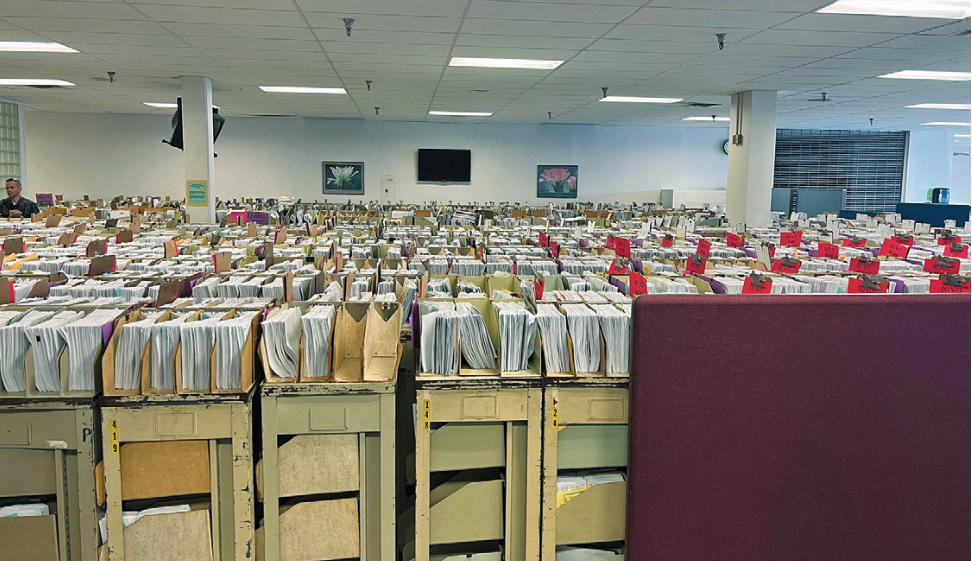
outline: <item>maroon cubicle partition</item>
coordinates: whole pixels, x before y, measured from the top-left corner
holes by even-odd
[[[970,559],[970,298],[966,295],[815,295],[811,296],[641,296],[634,305],[634,355],[631,405],[627,558],[639,561],[899,561]]]

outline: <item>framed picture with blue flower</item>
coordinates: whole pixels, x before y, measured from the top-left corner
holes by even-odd
[[[577,198],[578,165],[538,165],[538,175],[537,198]]]
[[[323,194],[348,195],[364,195],[364,162],[324,162],[323,164],[323,175],[324,179]]]

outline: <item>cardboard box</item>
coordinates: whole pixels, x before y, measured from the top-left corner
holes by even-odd
[[[209,509],[185,512],[144,516],[123,530],[125,553],[125,559],[129,561],[213,561],[213,546],[211,536],[211,519]]]
[[[401,305],[397,302],[373,302],[369,309],[363,346],[363,381],[368,382],[379,382],[395,380],[403,351],[403,347],[400,340],[402,317]]]
[[[0,544],[2,551],[0,558],[15,561],[59,561],[59,545],[57,532],[56,517],[53,515],[28,517],[6,517],[0,518]]]
[[[177,440],[179,441],[133,442],[123,444],[120,449],[122,500],[132,500],[202,494],[210,494],[210,466],[208,440]],[[100,505],[104,503],[104,465],[100,462],[96,468],[96,491]]]
[[[280,537],[279,561],[310,561],[359,558],[360,554],[358,503],[356,498],[303,502],[281,508],[279,521]],[[257,561],[264,558],[264,528],[260,527],[256,532],[255,540]]]
[[[332,353],[332,377],[334,381],[343,382],[360,382],[363,378],[363,359],[365,335],[371,302],[345,302],[339,310],[336,317]],[[396,342],[399,337],[396,331]]]
[[[276,468],[270,472],[278,474],[278,497],[288,497],[350,492],[359,490],[359,455],[357,434],[345,434],[323,435],[299,435],[281,445],[278,450],[278,460]],[[263,484],[265,472],[262,458],[256,465],[257,496],[260,501],[264,500]]]

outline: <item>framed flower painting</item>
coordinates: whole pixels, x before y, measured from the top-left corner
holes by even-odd
[[[334,194],[364,195],[364,164],[360,162],[325,162],[323,164],[323,174],[324,178],[323,195]]]
[[[538,165],[537,198],[577,198],[578,165]]]

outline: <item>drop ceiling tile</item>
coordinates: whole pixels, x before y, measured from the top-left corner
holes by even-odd
[[[506,47],[532,49],[566,50],[579,51],[591,44],[593,40],[589,38],[547,37],[527,35],[484,35],[461,33],[456,41],[456,46],[475,47]]]
[[[209,7],[239,9],[256,9],[290,11],[294,10],[294,4],[293,0],[124,0],[137,7],[146,4],[173,6],[202,7]]]
[[[479,57],[516,59],[521,58],[547,60],[566,60],[576,55],[579,51],[571,50],[556,50],[494,47],[472,47],[456,46],[452,51],[452,56],[457,57]],[[448,59],[443,62],[447,63]]]
[[[614,27],[604,38],[609,39],[619,39],[663,41],[697,42],[701,44],[717,45],[716,32],[727,32],[729,42],[734,43],[759,32],[759,29],[748,29],[721,27],[717,31],[710,27],[651,25],[636,25],[625,23]]]
[[[276,26],[260,26],[198,23],[165,23],[164,26],[176,35],[183,37],[219,37],[298,40],[317,41],[311,30],[307,28]]]
[[[135,21],[148,19],[143,14],[126,3],[120,2],[93,2],[50,0],[41,1],[31,0],[5,0],[2,6],[2,14],[4,19],[19,17],[38,17],[119,20],[131,20]]]
[[[870,47],[854,50],[842,55],[838,55],[838,58],[869,59],[892,61],[893,60],[900,61],[902,65],[907,66],[915,61],[922,61],[927,63],[942,62],[954,57],[956,53],[951,53],[934,50],[926,50]]]
[[[487,0],[472,0],[467,17],[472,18],[507,20],[521,20],[547,22],[609,23],[613,24],[621,21],[633,13],[637,9],[632,6],[617,6],[574,4],[565,4],[538,2],[511,2]]]
[[[178,37],[173,35],[118,33],[65,32],[59,31],[57,32],[46,32],[47,38],[80,50],[75,45],[131,45],[186,48],[191,46]]]
[[[402,31],[371,31],[365,30],[355,31],[349,39],[343,29],[328,29],[318,28],[313,31],[321,42],[335,42],[339,41],[369,43],[406,44],[439,45],[452,45],[455,39],[455,33],[437,33]]]
[[[747,42],[727,46],[723,52],[730,56],[759,56],[792,57],[819,59],[836,56],[853,51],[853,47],[836,46],[832,47],[820,46],[812,46],[755,44]]]
[[[651,41],[608,39],[600,39],[591,45],[588,49],[596,51],[633,52],[642,53],[659,53],[692,54],[700,55],[710,53],[717,50],[716,43],[661,41]]]
[[[464,21],[461,31],[464,33],[494,35],[530,35],[552,37],[566,37],[570,38],[585,37],[593,38],[602,36],[612,26],[605,24],[596,24],[549,22],[539,25],[535,22],[527,21],[484,19],[477,19],[469,18]]]
[[[196,49],[190,46],[182,47],[164,47],[137,45],[113,45],[109,44],[91,45],[82,44],[77,46],[84,53],[94,55],[100,58],[105,59],[104,55],[114,54],[121,55],[170,56],[183,56],[188,57],[201,56],[201,53]]]
[[[659,8],[649,6],[641,9],[625,22],[631,24],[702,27],[716,28],[729,27],[748,29],[761,29],[780,24],[797,16],[794,13],[734,10]]]
[[[908,35],[899,37],[881,44],[880,47],[884,48],[907,49],[929,49],[952,53],[958,56],[969,53],[969,36],[944,36],[918,35]]]
[[[327,62],[328,58],[324,52],[302,51],[284,51],[240,49],[200,48],[198,52],[217,59],[223,64],[234,66],[247,66],[249,60],[265,61],[269,60]]]
[[[865,47],[891,40],[901,36],[900,34],[886,33],[834,32],[822,31],[807,31],[768,29],[741,41],[746,44],[809,46],[851,47]]]
[[[443,45],[423,45],[401,44],[371,43],[328,41],[321,43],[326,53],[332,53],[386,54],[424,56],[435,56],[447,58],[451,50],[449,46]]]
[[[156,22],[191,23],[210,22],[222,24],[239,25],[257,25],[305,27],[306,23],[300,13],[295,10],[291,11],[283,11],[248,9],[214,8],[189,6],[167,6],[152,4],[141,4],[138,9]]]
[[[938,27],[947,24],[948,20],[929,18],[890,17],[862,15],[822,14],[812,13],[795,18],[778,25],[778,29],[818,31],[869,32],[898,33],[913,33]]]
[[[193,46],[203,49],[243,49],[277,51],[312,52],[322,52],[321,47],[317,41],[306,41],[270,39],[222,37],[186,37],[185,40]]]
[[[375,72],[392,71],[396,71],[417,74],[425,74],[438,75],[443,71],[441,66],[383,64],[369,64],[368,69]],[[335,69],[341,74],[348,70],[353,70],[361,66],[355,63],[341,62],[334,62]]]
[[[330,59],[335,62],[351,63],[369,66],[376,63],[393,64],[416,65],[436,66],[440,68],[444,67],[447,61],[446,57],[437,57],[402,55],[376,54],[344,53],[330,53]]]
[[[386,15],[450,17],[462,17],[465,11],[466,1],[448,0],[396,0],[392,2],[385,0],[297,0],[297,4],[305,13],[316,12],[328,12],[337,14]]]
[[[459,30],[461,18],[400,16],[390,15],[372,15],[364,16],[357,14],[306,13],[307,21],[312,27],[322,29],[337,29],[346,34],[346,28],[343,18],[347,16],[355,18],[351,40],[356,40],[357,32],[366,31],[424,32],[429,33],[454,33]]]
[[[17,26],[36,31],[40,33],[51,31],[85,33],[116,33],[169,35],[170,32],[157,23],[149,21],[133,21],[64,18],[50,17],[8,17],[4,14],[4,19]]]
[[[645,53],[623,52],[595,51],[584,51],[577,55],[573,60],[579,61],[596,62],[620,62],[639,63],[680,64],[695,60],[697,56],[693,55],[662,53]]]

